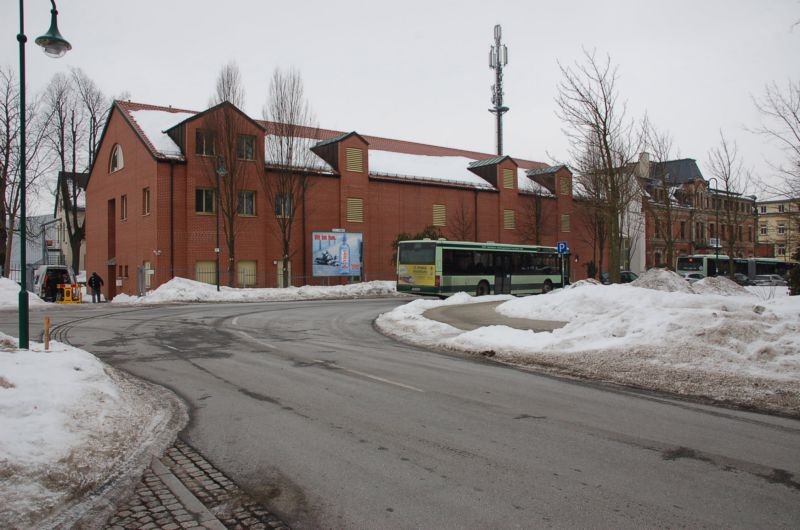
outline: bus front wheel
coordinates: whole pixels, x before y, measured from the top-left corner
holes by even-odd
[[[490,292],[490,287],[487,281],[481,281],[478,285],[476,291],[476,295],[479,296],[484,296],[489,294]]]
[[[549,280],[545,280],[542,291],[544,293],[548,293],[552,291],[553,290],[553,286],[552,282],[548,279]]]

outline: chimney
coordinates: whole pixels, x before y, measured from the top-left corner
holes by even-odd
[[[650,154],[646,152],[641,152],[639,156],[637,167],[637,173],[640,178],[650,178],[650,167],[649,169],[650,161]]]

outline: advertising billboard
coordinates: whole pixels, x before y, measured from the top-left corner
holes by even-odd
[[[312,232],[312,276],[317,277],[361,277],[362,261],[363,237],[362,233],[332,231],[330,232]]]

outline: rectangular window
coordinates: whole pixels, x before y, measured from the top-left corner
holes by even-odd
[[[752,242],[753,240],[753,234],[754,230],[752,226],[749,226],[748,229],[748,242]]]
[[[760,227],[759,231],[760,235],[762,235],[766,236],[768,232],[767,224],[761,224]]]
[[[293,208],[291,195],[287,194],[283,194],[275,196],[275,216],[281,218],[288,218],[292,216],[292,208]]]
[[[123,195],[121,196],[120,207],[120,219],[122,220],[126,220],[128,215],[127,214],[127,195]]]
[[[680,224],[680,237],[681,239],[685,239],[686,223],[685,221],[681,221]]]
[[[568,214],[563,214],[561,215],[560,224],[560,228],[561,232],[570,232],[570,215]]]
[[[784,235],[786,232],[786,227],[784,223],[780,223],[777,227],[777,233],[780,235]]]
[[[255,160],[255,136],[249,135],[237,135],[237,158],[244,160]]]
[[[514,189],[514,171],[510,169],[502,169],[503,177],[503,187],[506,189]]]
[[[196,129],[196,154],[204,156],[213,156],[215,153],[214,143],[215,145],[215,133],[211,131]]]
[[[767,207],[762,205],[761,207],[760,205],[760,212],[761,214],[765,214],[767,210]]]
[[[433,226],[446,226],[446,206],[441,204],[433,204]]]
[[[363,150],[356,148],[349,148],[349,147],[345,149],[346,159],[346,170],[352,172],[361,173],[364,171],[363,158]]]
[[[237,263],[237,269],[238,287],[243,288],[251,288],[256,286],[256,261],[242,260]]]
[[[560,181],[560,193],[563,195],[568,195],[570,194],[570,190],[571,180],[569,177],[562,177]]]
[[[255,191],[243,190],[245,191],[239,191],[238,196],[237,214],[241,216],[255,216]]]
[[[216,284],[216,261],[197,261],[195,268],[195,280],[199,282],[210,284]]]
[[[778,206],[778,213],[785,213],[785,205],[781,204],[779,205]]]
[[[515,230],[515,210],[504,210],[503,215],[503,226],[505,230]]]
[[[786,246],[783,244],[778,244],[776,248],[776,255],[779,256],[785,256],[786,254]]]
[[[215,190],[211,189],[203,189],[199,188],[196,189],[195,210],[196,213],[201,213],[208,214],[216,212],[215,205]]]
[[[142,190],[142,215],[146,215],[150,214],[150,189],[151,188],[147,187]]]
[[[360,223],[364,222],[363,199],[359,198],[347,198],[346,207],[346,220],[349,222]]]

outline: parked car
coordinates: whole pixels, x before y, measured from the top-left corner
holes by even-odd
[[[735,273],[734,277],[734,281],[738,284],[743,286],[752,285],[752,283],[747,275],[746,275],[742,273]]]
[[[705,276],[704,274],[697,272],[693,272],[695,273],[689,273],[684,276],[685,279],[691,284],[703,279]]]
[[[759,286],[786,286],[787,282],[780,276],[775,274],[770,274],[768,275],[757,275],[754,277],[753,284]]]
[[[632,282],[638,278],[638,275],[630,271],[620,271],[620,283],[628,283]],[[600,276],[600,280],[602,284],[607,285],[611,283],[609,273],[603,272]]]

